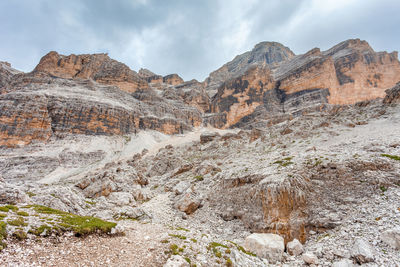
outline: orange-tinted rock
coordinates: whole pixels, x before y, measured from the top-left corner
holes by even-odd
[[[109,58],[107,54],[91,54],[63,56],[53,51],[44,56],[36,67],[33,72],[34,74],[41,73],[46,73],[53,76],[63,78],[71,78],[92,79],[99,83],[117,86],[123,90],[129,92],[133,92],[140,88],[148,88],[147,82],[139,76],[139,75],[124,64]]]
[[[0,146],[4,146],[13,147],[13,146],[29,144],[32,140],[45,141],[52,135],[51,122],[47,109],[47,101],[46,97],[39,95],[25,96],[27,95],[16,93],[12,93],[8,94],[0,95]]]
[[[367,42],[356,39],[343,42],[322,53],[317,47],[303,55],[291,56],[281,61],[276,61],[273,65],[258,61],[254,66],[248,63],[246,72],[240,73],[236,78],[226,81],[218,90],[212,101],[211,111],[218,114],[223,113],[226,118],[222,127],[242,126],[242,125],[256,122],[257,118],[270,119],[284,115],[297,116],[312,110],[324,110],[328,104],[336,105],[351,104],[374,99],[385,96],[385,90],[394,86],[400,79],[400,63],[397,56],[397,52],[390,53],[384,52],[374,52]],[[237,57],[233,62],[241,58],[246,58],[251,51]],[[221,120],[216,120],[213,125],[221,126]],[[217,73],[231,73],[227,70],[224,72],[220,69]],[[212,73],[207,81],[216,75]],[[223,116],[215,116],[212,118],[223,118]],[[227,64],[222,67],[227,69]]]
[[[179,85],[183,83],[184,81],[179,75],[175,74],[171,74],[163,77],[163,82],[170,85]]]

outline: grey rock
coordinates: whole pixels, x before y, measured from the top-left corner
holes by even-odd
[[[290,242],[288,242],[286,248],[287,248],[287,252],[291,255],[297,256],[303,253],[303,246],[300,242],[299,240],[295,239]]]
[[[306,264],[310,265],[313,264],[318,264],[318,257],[312,253],[311,252],[307,252],[302,255],[302,258]]]
[[[355,240],[353,247],[351,251],[351,257],[355,259],[358,263],[362,264],[364,263],[373,262],[374,260],[374,253],[373,249],[368,242],[360,238],[359,238]]]
[[[173,189],[173,193],[174,191],[176,195],[180,195],[184,193],[190,186],[190,182],[188,181],[183,181],[179,182]]]
[[[395,249],[400,249],[400,227],[395,227],[382,233],[381,238],[382,241],[391,247]]]
[[[284,240],[281,236],[274,234],[259,233],[255,233],[245,238],[245,248],[249,251],[253,253],[262,258],[266,258],[269,262],[274,263],[281,261],[283,256],[285,246],[284,245]]]

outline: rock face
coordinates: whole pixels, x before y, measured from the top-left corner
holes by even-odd
[[[383,101],[383,103],[387,104],[398,103],[400,102],[400,82],[399,82],[392,88],[385,91],[386,93],[386,95]]]
[[[110,58],[109,58],[107,54],[91,54],[63,56],[53,51],[43,57],[32,73],[46,73],[50,75],[62,78],[73,78],[92,79],[99,83],[110,85],[115,85],[127,92],[132,92],[140,88],[147,88],[148,86],[147,82],[141,78],[137,73],[133,71],[126,65]]]
[[[343,42],[322,53],[317,47],[302,55],[295,56],[291,53],[286,52],[272,60],[257,61],[253,64],[242,65],[243,61],[238,59],[245,58],[255,50],[245,53],[212,74],[206,81],[209,90],[213,90],[218,86],[218,91],[212,99],[211,112],[224,115],[217,116],[219,120],[209,122],[222,127],[242,126],[259,118],[263,119],[282,116],[297,116],[310,110],[320,110],[325,108],[327,104],[336,105],[352,104],[385,96],[385,90],[394,86],[400,79],[400,64],[397,53],[375,52],[367,42],[356,39]],[[224,77],[225,81],[220,86],[215,77]],[[233,68],[232,64],[240,67]]]
[[[269,262],[273,263],[281,261],[285,247],[283,238],[278,235],[272,234],[263,234],[255,233],[248,236],[245,240],[245,248],[251,252],[256,254],[259,257],[266,258]]]
[[[32,73],[22,73],[12,69],[9,64],[1,63],[0,72],[1,93],[0,98],[0,146],[12,146],[28,144],[33,141],[46,141],[52,136],[62,137],[66,134],[107,135],[124,135],[143,129],[153,129],[169,134],[180,133],[194,126],[199,126],[202,121],[202,103],[208,104],[208,98],[204,99],[195,95],[206,95],[205,91],[189,86],[185,97],[185,91],[182,97],[160,98],[158,93],[152,90],[143,78],[123,64],[111,59],[105,54],[74,56],[63,56],[53,52],[44,57]],[[197,100],[200,104],[194,107]],[[134,96],[130,93],[135,91]]]
[[[254,47],[252,51],[247,52],[241,55],[237,56],[231,61],[226,64],[217,70],[211,73],[205,81],[206,86],[208,93],[209,91],[210,96],[214,96],[218,89],[224,82],[242,74],[253,64],[273,64],[287,60],[294,57],[294,53],[288,48],[279,43],[273,42],[261,42]]]
[[[374,52],[367,42],[356,39],[343,42],[326,51],[315,48],[305,54],[296,56],[290,49],[278,43],[264,42],[256,45],[253,50],[238,56],[211,74],[203,83],[193,80],[185,82],[176,74],[161,76],[143,68],[137,73],[124,64],[110,58],[107,54],[61,55],[53,51],[43,57],[32,73],[22,73],[13,69],[7,62],[0,62],[0,146],[12,146],[28,144],[33,141],[46,141],[53,136],[62,137],[68,134],[103,135],[124,135],[144,129],[152,129],[168,134],[181,133],[201,125],[219,128],[239,127],[244,128],[264,128],[315,111],[327,110],[333,105],[352,104],[385,96],[385,90],[400,81],[400,66],[397,53]],[[385,103],[397,103],[399,98],[399,85],[386,92]]]

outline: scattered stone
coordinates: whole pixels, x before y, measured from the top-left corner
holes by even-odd
[[[313,264],[318,264],[318,257],[314,255],[314,254],[310,252],[307,252],[302,255],[302,258],[306,264],[310,265]]]
[[[179,210],[184,212],[188,215],[189,215],[195,212],[199,207],[201,203],[201,199],[191,193],[187,193],[183,196],[176,202],[175,207]]]
[[[174,191],[176,195],[180,195],[184,193],[190,186],[191,185],[189,181],[183,181],[179,182],[173,189],[173,193]]]
[[[299,240],[295,239],[290,242],[288,242],[286,248],[287,248],[287,252],[291,255],[297,256],[302,254],[304,249],[303,250],[303,245],[301,244]]]
[[[391,247],[395,249],[400,249],[400,227],[396,227],[396,228],[391,229],[384,232],[381,236],[381,240],[385,243]]]
[[[368,242],[360,238],[359,238],[355,240],[353,247],[351,251],[351,257],[353,258],[360,264],[366,263],[375,261],[374,260],[374,256],[373,249]]]
[[[266,258],[269,262],[273,263],[281,261],[282,259],[285,246],[284,245],[284,239],[280,236],[275,234],[265,233],[255,233],[245,238],[245,248],[249,251],[253,253],[262,258]]]

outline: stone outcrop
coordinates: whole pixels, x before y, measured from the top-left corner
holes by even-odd
[[[209,92],[210,96],[214,96],[217,92],[218,88],[226,81],[238,76],[244,73],[250,66],[259,64],[264,65],[273,65],[279,62],[287,60],[293,57],[294,53],[288,48],[279,43],[273,42],[261,42],[255,46],[252,50],[241,55],[236,56],[233,60],[227,63],[217,70],[211,73],[205,81],[207,91]]]
[[[215,78],[217,74],[227,79],[218,87],[218,91],[212,99],[211,110],[219,120],[211,120],[207,123],[220,127],[242,127],[259,119],[273,119],[282,116],[289,118],[314,110],[323,110],[329,105],[336,105],[353,104],[357,102],[375,99],[385,96],[385,90],[394,86],[400,79],[400,64],[397,53],[375,52],[366,42],[356,39],[343,42],[322,53],[317,47],[304,54],[296,56],[286,53],[290,56],[278,56],[274,59],[249,63],[246,68],[238,63],[240,58],[247,58],[254,50],[238,57],[214,73],[206,80],[207,88],[215,88]],[[240,69],[240,71],[228,71],[228,66],[232,66],[234,61],[239,67],[230,69]],[[268,120],[265,124],[269,125],[273,120]]]
[[[32,73],[45,73],[57,77],[71,79],[71,78],[92,79],[98,83],[117,86],[127,92],[133,92],[140,88],[148,88],[147,82],[143,79],[134,71],[124,64],[110,58],[109,58],[107,54],[95,54],[71,55],[67,56],[61,55],[53,51],[43,57]]]
[[[399,82],[392,88],[385,91],[386,93],[386,95],[384,99],[383,98],[383,103],[387,104],[398,103],[400,102],[400,82]]]
[[[245,238],[245,248],[251,252],[256,254],[259,257],[267,259],[269,262],[274,263],[281,261],[285,247],[283,238],[275,234],[255,233]]]
[[[170,85],[179,85],[183,83],[184,81],[179,75],[175,74],[171,74],[163,77],[163,82]]]

